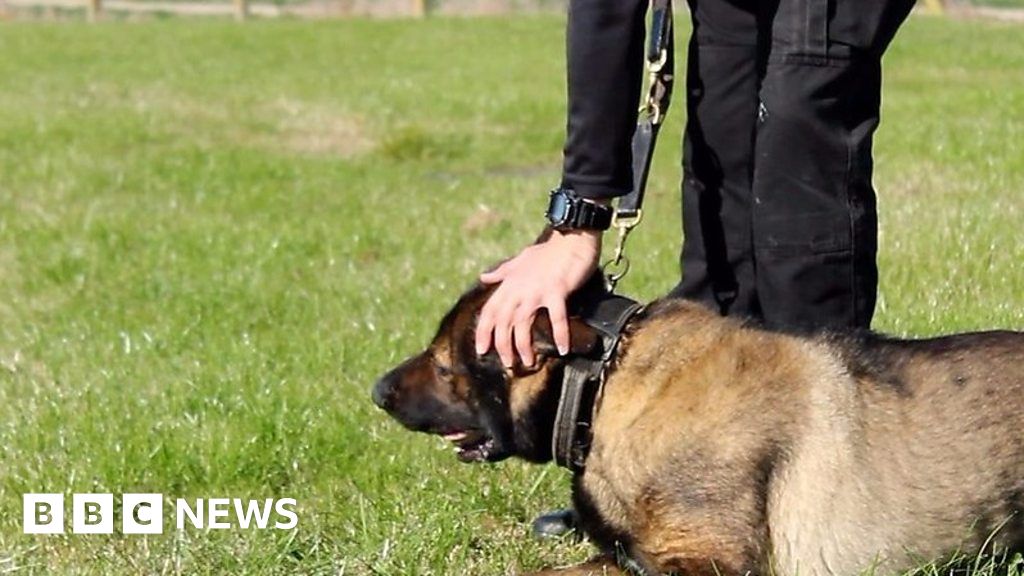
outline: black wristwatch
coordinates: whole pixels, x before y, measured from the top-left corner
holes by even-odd
[[[546,215],[551,227],[561,231],[570,230],[605,230],[610,227],[613,213],[611,208],[585,199],[579,196],[571,189],[560,187],[551,191],[549,195],[549,203]]]

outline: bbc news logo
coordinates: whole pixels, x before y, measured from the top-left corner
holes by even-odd
[[[243,529],[294,529],[297,525],[296,500],[292,498],[253,500],[233,498],[187,499],[178,497],[173,506],[176,530],[184,530],[188,527],[203,529],[227,529],[235,527]],[[114,532],[115,516],[114,495],[107,493],[75,494],[71,498],[71,532],[77,534],[110,534]],[[120,531],[124,534],[162,534],[164,529],[164,497],[158,493],[122,494]],[[62,534],[65,530],[65,495],[60,493],[31,493],[23,495],[23,532],[27,534]]]

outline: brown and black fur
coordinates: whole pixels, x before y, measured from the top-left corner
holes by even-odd
[[[541,572],[560,575],[615,574],[776,574],[783,576],[853,575],[872,567],[887,574],[957,552],[976,553],[986,541],[996,550],[1024,550],[1024,333],[1004,331],[957,335],[925,340],[899,340],[871,334],[788,335],[766,331],[716,314],[696,304],[672,299],[656,302],[630,324],[595,411],[592,446],[584,471],[573,478],[574,501],[586,532],[604,555],[585,565]],[[375,401],[408,428],[433,434],[471,431],[460,457],[466,461],[494,461],[515,455],[536,462],[547,461],[564,360],[553,349],[548,321],[541,315],[533,331],[539,358],[535,366],[504,369],[493,352],[481,358],[472,350],[476,317],[490,290],[478,286],[464,295],[444,320],[430,347],[383,377],[374,390]],[[597,344],[597,334],[576,319],[570,326],[574,353],[584,353]]]

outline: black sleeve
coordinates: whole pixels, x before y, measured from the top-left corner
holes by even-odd
[[[570,0],[567,35],[568,113],[562,183],[584,197],[595,199],[616,197],[627,193],[632,189],[631,138],[636,125],[642,80],[645,22],[647,0]]]

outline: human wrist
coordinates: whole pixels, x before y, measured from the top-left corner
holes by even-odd
[[[599,230],[574,229],[570,230],[557,230],[553,229],[551,239],[558,243],[574,249],[593,251],[599,253],[601,249],[603,237],[603,231]]]
[[[564,229],[566,230],[552,229],[554,235],[567,240],[576,241],[600,242],[603,237],[604,230],[582,229]]]

